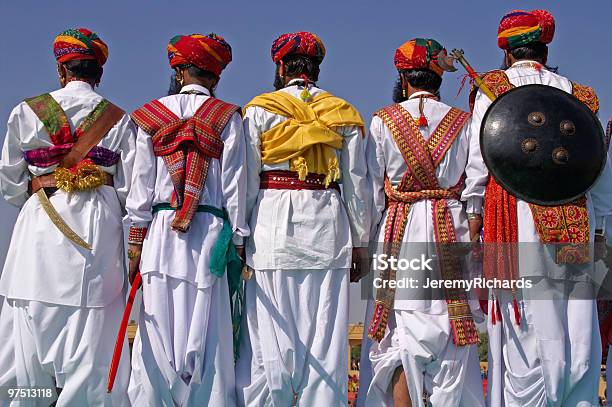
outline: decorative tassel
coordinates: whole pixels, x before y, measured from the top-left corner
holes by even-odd
[[[389,317],[389,308],[385,306],[382,302],[375,302],[375,308],[373,314],[372,320],[368,328],[368,336],[373,340],[380,342],[384,337]]]
[[[293,168],[298,174],[299,179],[300,181],[304,181],[305,180],[307,175],[308,175],[308,167],[306,161],[303,157],[299,157],[295,159],[294,159],[292,163]]]
[[[491,304],[491,309],[490,313],[491,317],[491,323],[492,325],[496,325],[496,320],[495,303],[495,299],[496,298],[492,297]]]
[[[304,89],[301,93],[300,96],[303,101],[307,101],[312,98],[312,94],[310,93],[308,88],[309,82],[308,77],[304,74],[302,74],[301,77],[304,81]]]
[[[418,126],[421,127],[428,127],[428,123],[427,119],[424,114],[424,97],[420,96],[422,97],[419,97],[419,110],[420,116],[418,122]]]
[[[515,296],[513,294],[513,303],[514,313],[515,319],[517,326],[520,326],[521,316],[519,308],[518,303]]]
[[[337,157],[334,157],[329,159],[328,167],[328,171],[324,183],[325,181],[325,187],[328,188],[330,183],[333,181],[337,181],[339,179],[340,175]]]

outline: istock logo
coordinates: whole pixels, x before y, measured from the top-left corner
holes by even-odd
[[[430,264],[434,259],[426,257],[423,253],[419,258],[411,258],[413,259],[402,258],[396,259],[393,255],[389,256],[386,254],[375,254],[373,257],[373,266],[375,270],[386,270],[388,269],[404,271],[408,270],[415,271],[433,271],[433,270]]]

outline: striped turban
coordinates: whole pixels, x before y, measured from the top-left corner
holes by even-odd
[[[549,44],[553,40],[555,29],[555,22],[553,17],[547,10],[534,10],[529,12],[520,10],[515,10],[503,16],[498,29],[498,46],[502,49],[511,49],[523,46],[531,43],[538,42],[545,44]]]
[[[89,30],[84,28],[69,29],[59,34],[55,39],[53,45],[54,54],[57,61],[61,63],[76,60],[96,60],[100,66],[104,65],[108,56],[108,47],[96,34]]]
[[[232,50],[230,45],[220,36],[211,33],[205,36],[201,34],[183,35],[178,35],[172,38],[167,47],[169,63],[173,68],[179,65],[193,65],[203,70],[211,72],[219,77],[224,68],[232,61]]]
[[[432,39],[415,38],[405,43],[396,50],[394,60],[395,65],[398,70],[421,69],[430,69],[441,77],[444,71],[438,64],[438,56],[441,51],[445,51],[441,44]]]
[[[294,55],[301,55],[309,57],[319,64],[322,62],[325,56],[326,52],[325,46],[318,36],[309,32],[297,32],[295,33],[287,33],[280,36],[273,42],[271,50],[271,56],[274,62],[277,63],[287,56]]]

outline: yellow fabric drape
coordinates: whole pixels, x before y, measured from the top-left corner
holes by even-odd
[[[339,178],[338,161],[334,150],[342,148],[343,139],[333,128],[345,126],[359,126],[364,135],[364,123],[358,111],[347,102],[326,92],[316,96],[307,103],[284,92],[277,91],[272,93],[263,94],[254,98],[245,108],[252,106],[258,106],[271,113],[277,114],[289,118],[261,135],[261,146],[262,162],[266,164],[274,164],[290,161],[290,169],[297,172],[301,180],[305,180],[307,173],[314,173],[326,175],[326,185]]]

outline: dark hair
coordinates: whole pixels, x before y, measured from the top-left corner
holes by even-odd
[[[283,63],[285,70],[285,77],[298,78],[302,75],[306,75],[310,81],[317,82],[319,77],[320,69],[319,64],[314,61],[313,59],[303,55],[292,55],[283,59]],[[274,85],[275,89],[282,89],[285,85],[279,74],[280,64],[279,62],[276,69]]]
[[[518,47],[508,50],[508,51],[515,59],[520,60],[534,60],[542,63],[546,62],[548,51],[548,45],[538,42],[533,42],[520,47]]]
[[[100,79],[103,73],[103,69],[96,60],[74,60],[63,63],[63,65],[68,72],[69,76],[80,79],[84,79],[90,81],[95,81]]]
[[[403,95],[402,78],[416,89],[426,91],[438,96],[439,96],[439,92],[442,82],[442,77],[429,69],[412,69],[408,70],[399,70],[399,76],[394,85],[393,94],[393,101],[399,103],[408,99]]]
[[[553,67],[546,64],[548,53],[548,45],[538,42],[534,42],[526,45],[508,50],[508,53],[513,56],[517,60],[531,60],[539,62],[543,64],[547,70],[558,74],[559,68],[557,67]],[[509,68],[508,64],[505,57],[500,69],[505,70]]]
[[[181,66],[181,68],[186,69],[189,73],[192,76],[201,79],[214,80],[218,80],[219,76],[216,75],[210,71],[204,70],[197,67],[193,65],[184,65],[186,66]]]
[[[212,80],[219,79],[219,77],[210,71],[204,70],[190,64],[186,64],[184,65],[178,65],[176,68],[187,70],[191,76],[196,78],[203,79]],[[176,79],[176,71],[171,74],[170,83],[168,91],[168,95],[174,95],[180,93],[181,87],[180,83]],[[214,97],[214,92],[212,89],[208,89],[213,97]]]

